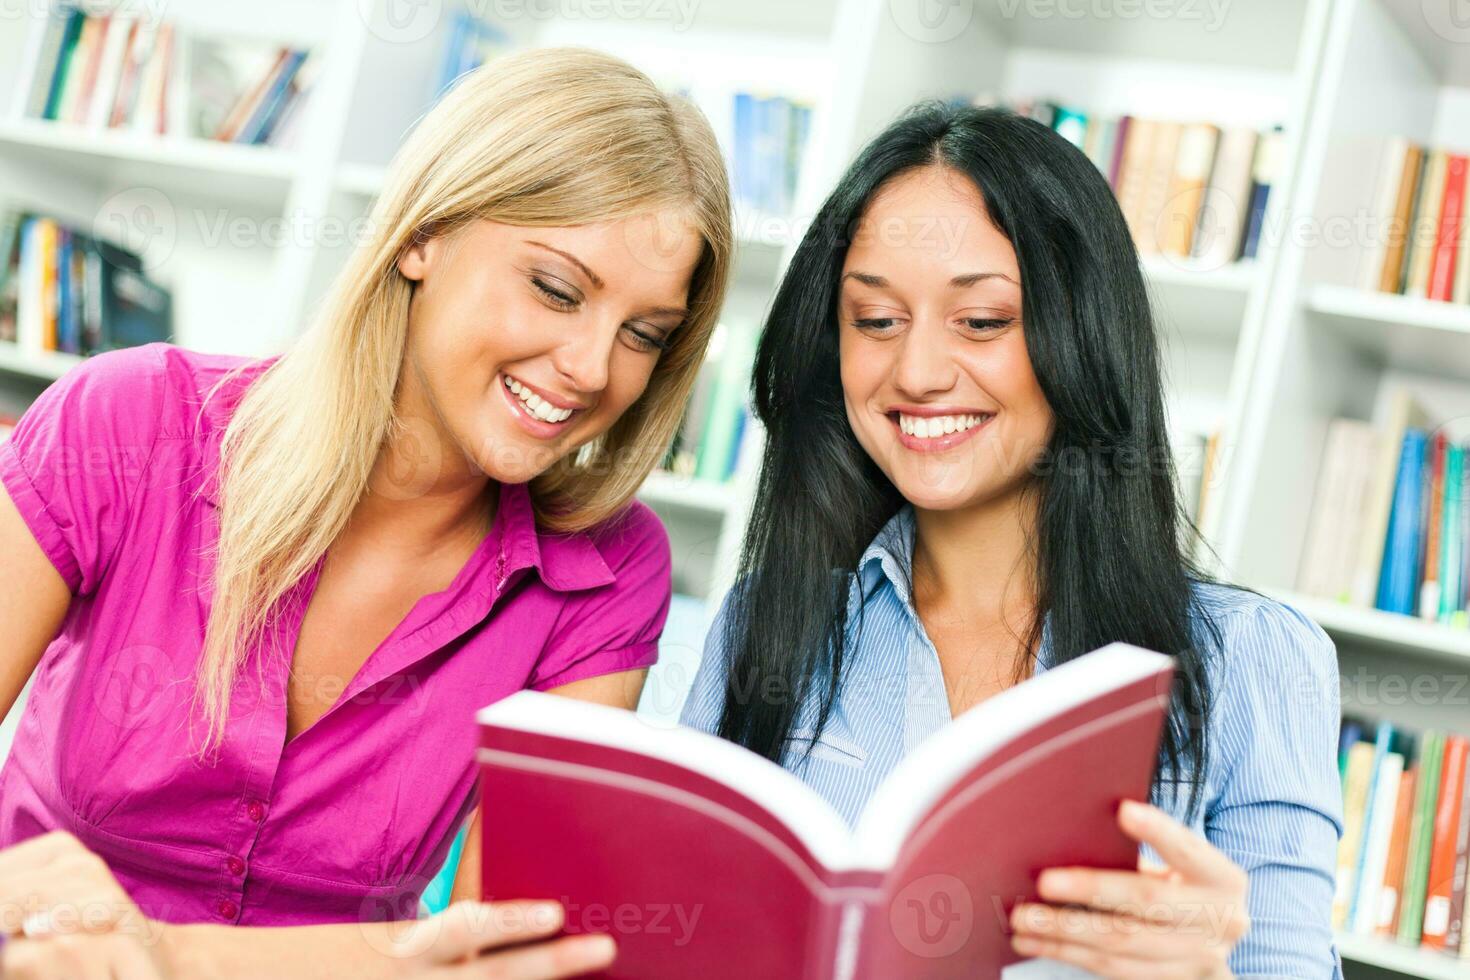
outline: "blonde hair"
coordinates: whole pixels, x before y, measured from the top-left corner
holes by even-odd
[[[643,395],[600,439],[554,464],[530,485],[539,523],[551,531],[576,531],[596,525],[623,509],[672,440],[723,300],[731,264],[732,236],[729,190],[721,154],[708,122],[689,102],[663,94],[644,74],[619,59],[589,49],[536,49],[497,60],[463,77],[417,125],[395,156],[371,216],[369,237],[353,253],[306,332],[247,389],[223,436],[219,472],[220,532],[215,556],[214,593],[194,694],[207,728],[206,749],[222,739],[233,683],[252,643],[275,639],[282,598],[318,561],[345,526],[395,425],[395,393],[404,356],[412,283],[397,270],[398,258],[417,236],[449,235],[477,218],[524,226],[572,226],[676,210],[686,214],[705,243],[689,289],[689,320],[671,336]]]

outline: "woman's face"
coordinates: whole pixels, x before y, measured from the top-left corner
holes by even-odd
[[[938,166],[901,174],[880,189],[867,208],[845,260],[839,301],[840,369],[848,419],[859,442],[908,501],[925,510],[953,510],[985,505],[1018,491],[1051,436],[1052,414],[1033,372],[1025,344],[1019,268],[1013,247],[988,217],[983,197],[968,178]]]
[[[528,482],[564,456],[603,433],[642,395],[663,349],[686,318],[689,287],[703,241],[683,217],[664,214],[572,227],[525,227],[478,219],[451,234],[411,246],[398,261],[402,275],[418,282],[411,303],[405,378],[443,444],[498,482]]]

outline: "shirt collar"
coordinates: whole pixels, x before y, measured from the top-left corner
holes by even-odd
[[[501,483],[496,519],[504,545],[507,572],[523,567],[533,567],[547,586],[557,591],[577,591],[611,584],[617,578],[607,565],[591,536],[585,532],[558,533],[541,531],[536,524],[534,510],[527,485]]]
[[[911,593],[916,523],[912,506],[905,503],[885,524],[865,550],[858,564],[858,582],[863,600],[867,602],[886,581],[917,624],[918,620]],[[1037,658],[1039,671],[1050,665],[1051,616],[1049,610],[1043,614],[1041,638]]]

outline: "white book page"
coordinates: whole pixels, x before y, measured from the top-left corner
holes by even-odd
[[[749,750],[708,733],[685,727],[670,728],[650,725],[630,711],[534,691],[521,691],[476,713],[478,723],[615,747],[673,764],[717,782],[762,806],[794,833],[826,868],[839,871],[852,866],[852,835],[842,817],[827,802],[790,772]]]
[[[1002,969],[999,980],[1094,980],[1096,975],[1079,967],[1059,961],[1039,958],[1022,961]]]
[[[914,827],[962,777],[990,753],[1047,718],[1057,716],[1104,693],[1127,686],[1167,667],[1172,658],[1124,643],[1113,643],[1078,659],[1043,672],[984,701],[928,737],[884,779],[866,805],[854,834],[858,863],[864,868],[889,868]]]

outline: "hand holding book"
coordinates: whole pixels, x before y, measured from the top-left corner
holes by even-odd
[[[1012,910],[1013,945],[1018,953],[1074,964],[1098,976],[1128,978],[1164,971],[1204,978],[1230,978],[1227,960],[1232,948],[1249,930],[1246,874],[1213,845],[1157,807],[1124,800],[1118,815],[1119,827],[1133,840],[1151,846],[1168,864],[1161,866],[1140,860],[1138,871],[1105,871],[1086,868],[1053,868],[1041,873],[1037,888],[1047,903],[1020,903]]]

